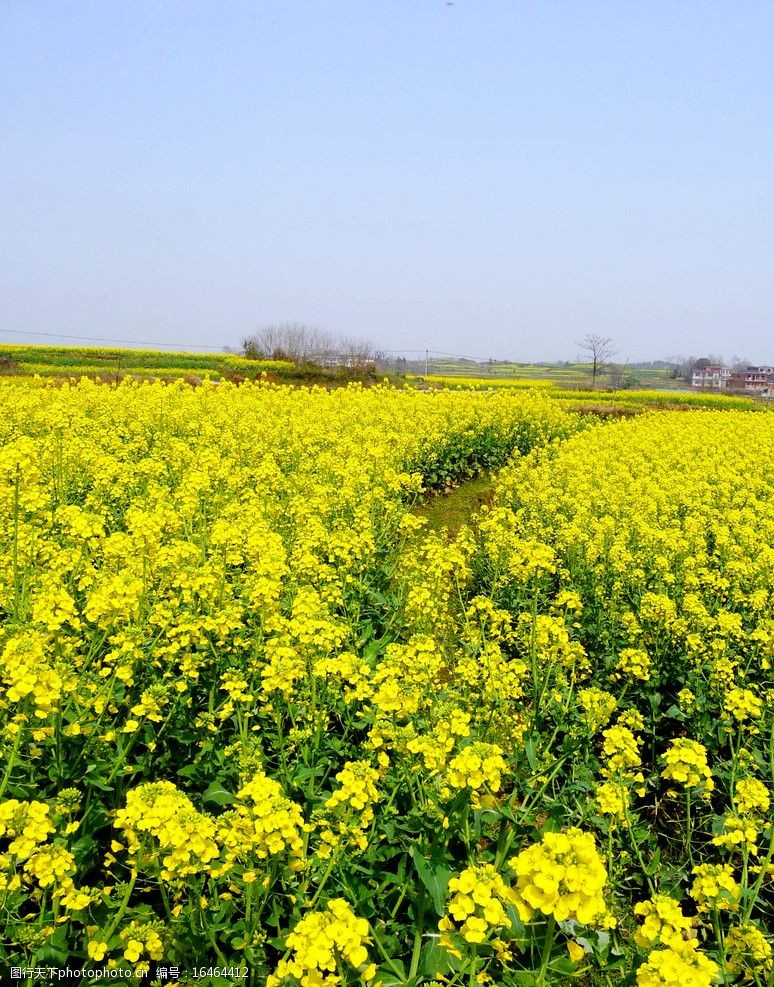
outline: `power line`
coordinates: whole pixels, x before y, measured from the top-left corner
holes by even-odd
[[[193,344],[178,342],[166,342],[144,341],[98,337],[83,336],[55,333],[36,332],[17,330],[0,330],[6,335],[18,335],[42,337],[57,339],[68,339],[93,342],[114,343],[147,347],[162,346],[176,347],[180,349],[202,349],[220,351],[223,346],[214,346],[203,344]]]
[[[489,362],[489,358],[467,356],[458,354],[454,354],[440,351],[421,349],[403,349],[401,350],[383,350],[382,352],[389,354],[419,354],[423,355],[427,352],[432,356],[444,356],[459,359],[470,360],[476,362]],[[498,360],[497,362],[509,362],[505,360]]]
[[[39,332],[19,330],[0,330],[4,335],[11,336],[21,335],[26,336],[94,342],[139,346],[146,348],[159,347],[173,347],[183,350],[199,349],[217,351],[221,351],[224,347],[204,344],[176,342],[135,340],[107,337],[96,337],[58,333]],[[435,356],[442,356],[458,359],[468,360],[479,363],[489,362],[489,358],[477,357],[425,349],[398,349],[381,351],[390,354],[415,354]],[[510,362],[499,360],[495,362]]]
[[[436,355],[445,356],[457,359],[470,360],[476,362],[488,362],[488,358],[482,358],[462,355],[430,350],[429,352]],[[501,363],[506,361],[497,361]]]

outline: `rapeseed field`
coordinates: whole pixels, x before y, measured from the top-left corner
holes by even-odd
[[[495,393],[232,385],[45,383],[17,380],[0,387],[0,912],[2,963],[26,969],[67,964],[154,978],[174,965],[185,982],[324,987],[343,985],[601,984],[766,984],[772,977],[770,922],[774,888],[772,661],[774,657],[774,417],[764,411],[659,412],[609,425],[574,414],[547,394],[504,388]],[[424,491],[498,469],[494,502],[454,538],[430,529],[412,509]]]

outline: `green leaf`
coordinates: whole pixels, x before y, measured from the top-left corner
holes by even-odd
[[[390,965],[385,964],[379,967],[374,982],[379,987],[406,987],[411,982],[407,980],[404,965],[398,960],[392,960]]]
[[[202,799],[202,803],[212,803],[221,806],[233,803],[234,799],[234,795],[226,790],[221,783],[216,781],[210,784],[203,794]]]
[[[510,974],[514,987],[535,987],[536,981],[536,974],[531,972],[523,971],[514,971]]]
[[[102,781],[94,774],[91,773],[100,769],[100,766],[96,764],[88,765],[83,777],[85,782],[88,786],[97,788],[103,791],[113,791],[115,786],[106,784]]]
[[[659,870],[661,862],[661,852],[659,847],[656,847],[651,858],[650,864],[645,867],[645,873],[651,876],[655,875]]]
[[[68,962],[69,953],[66,930],[60,926],[50,937],[46,944],[36,951],[33,966],[45,964],[63,965]]]
[[[453,972],[454,968],[451,955],[439,945],[437,937],[435,937],[422,946],[419,971],[424,977],[435,978]]]
[[[197,765],[188,765],[176,770],[176,774],[181,777],[192,778],[200,771],[200,767]]]
[[[438,916],[443,916],[446,894],[449,881],[452,875],[451,871],[437,859],[426,860],[414,845],[410,850],[411,857],[421,882],[430,895],[435,910]]]
[[[555,958],[550,965],[551,970],[562,975],[562,982],[566,982],[564,978],[570,979],[575,972],[576,968],[576,964],[571,961],[567,956],[561,956]]]
[[[610,943],[610,934],[605,931],[597,931],[597,945],[599,950],[603,951],[607,949]]]

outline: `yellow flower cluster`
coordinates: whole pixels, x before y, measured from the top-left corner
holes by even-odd
[[[620,677],[629,676],[644,682],[649,681],[651,674],[652,662],[647,652],[641,649],[625,648],[620,653],[616,667]]]
[[[734,803],[737,810],[742,816],[753,816],[764,815],[768,812],[770,804],[770,796],[768,788],[763,782],[753,778],[746,779],[742,778],[736,782],[734,794]]]
[[[443,656],[434,638],[430,634],[420,633],[411,636],[405,645],[389,644],[384,656],[373,676],[374,687],[373,704],[381,715],[395,714],[402,719],[407,719],[431,703],[434,697],[432,689],[443,663]]]
[[[735,975],[742,975],[745,982],[769,982],[774,968],[774,952],[770,943],[760,929],[750,922],[731,928],[725,938],[725,946],[728,956],[727,965],[730,972]]]
[[[226,868],[232,860],[247,861],[254,856],[261,860],[287,852],[292,859],[300,856],[302,844],[303,817],[299,806],[284,796],[280,783],[258,771],[237,793],[239,803],[236,808],[219,816],[216,825],[215,838],[226,850]]]
[[[703,745],[688,738],[678,738],[673,740],[663,757],[666,766],[662,772],[662,777],[668,780],[675,781],[690,789],[702,786],[705,795],[709,793],[715,788],[707,762],[707,750]]]
[[[640,948],[649,949],[660,946],[679,952],[695,940],[688,939],[687,934],[691,928],[691,920],[684,916],[677,901],[667,895],[657,894],[651,900],[639,903],[634,906],[635,915],[642,917],[642,923],[635,934],[635,942]]]
[[[584,712],[583,719],[591,733],[595,733],[607,724],[615,711],[617,704],[617,699],[611,693],[598,688],[593,687],[580,690],[578,694],[578,699],[581,707]]]
[[[189,799],[170,782],[156,782],[141,786],[128,792],[125,809],[117,810],[114,827],[125,832],[129,853],[134,857],[143,857],[147,854],[151,859],[159,859],[162,866],[161,874],[164,879],[172,881],[199,872],[206,872],[209,863],[219,856],[220,850],[214,838],[216,830],[214,821],[195,810]],[[156,845],[150,846],[147,837],[153,837]]]
[[[52,819],[50,807],[46,803],[9,800],[0,803],[0,840],[7,841],[6,851],[0,854],[0,891],[29,891],[36,899],[40,893],[34,886],[42,890],[51,889],[51,898],[70,912],[81,911],[92,902],[92,891],[87,888],[78,889],[73,879],[77,871],[77,862],[73,853],[58,837],[51,844],[46,840],[57,831]],[[67,817],[73,790],[63,790],[61,803],[55,807],[65,836],[79,828],[77,823],[64,824],[61,816]]]
[[[760,717],[762,710],[762,699],[751,690],[743,688],[731,688],[725,696],[724,709],[728,716],[740,723],[744,723],[748,720],[754,720]]]
[[[57,711],[64,693],[73,689],[73,682],[62,675],[62,670],[52,662],[46,638],[36,631],[8,638],[0,657],[0,671],[7,701],[16,705],[29,698],[37,718],[44,720]]]
[[[616,782],[604,782],[596,786],[595,795],[598,808],[600,813],[621,821],[625,820],[631,801],[631,791],[627,785]]]
[[[605,789],[602,797],[607,799],[609,805],[615,787],[626,785],[633,787],[640,796],[645,794],[645,781],[643,773],[634,769],[641,766],[639,742],[632,730],[621,721],[602,732],[603,741],[602,752],[605,759],[600,770],[601,775],[614,783],[614,787]]]
[[[457,740],[469,736],[470,732],[470,714],[456,708],[449,711],[447,715],[436,722],[431,733],[417,736],[408,741],[407,750],[413,753],[422,755],[424,765],[432,774],[436,774],[444,769]]]
[[[636,708],[630,708],[621,712],[618,718],[618,725],[625,727],[632,731],[642,732],[645,728],[645,721],[643,716]]]
[[[737,910],[740,893],[740,888],[733,876],[733,869],[731,865],[722,865],[702,864],[693,867],[694,880],[690,892],[700,912],[716,908],[720,909]]]
[[[344,841],[348,841],[362,851],[367,847],[366,831],[373,821],[375,806],[379,799],[379,793],[376,784],[380,773],[366,761],[349,761],[335,777],[341,786],[329,796],[322,807],[321,832],[321,842],[317,855],[324,859],[328,858],[334,848]]]
[[[323,656],[315,660],[313,667],[314,675],[326,680],[337,684],[342,690],[344,700],[347,704],[368,698],[371,694],[370,677],[370,670],[368,664],[352,652],[342,652],[338,654]]]
[[[723,823],[723,832],[712,839],[713,845],[734,848],[739,847],[755,854],[759,851],[756,842],[758,835],[758,826],[755,820],[732,815],[727,815]]]
[[[607,760],[603,773],[608,777],[630,774],[630,769],[637,767],[641,764],[638,741],[634,734],[625,726],[616,725],[603,732],[603,753]]]
[[[152,924],[133,921],[119,934],[124,947],[123,957],[131,963],[136,963],[146,956],[152,960],[161,960],[163,956],[163,943],[156,925]],[[92,952],[102,952],[99,946],[93,947]]]
[[[534,620],[530,614],[522,614],[519,618],[520,635],[523,646],[532,648],[539,660],[559,667],[563,671],[571,673],[576,679],[584,679],[590,671],[590,665],[584,648],[579,642],[572,640],[570,631],[563,616],[551,615],[537,615]]]
[[[530,921],[535,911],[554,916],[557,921],[572,919],[584,925],[614,926],[615,922],[607,908],[603,894],[607,880],[607,872],[597,850],[593,836],[576,828],[571,828],[562,833],[546,833],[540,843],[527,848],[510,862],[518,878],[515,888],[517,908],[523,921]]]
[[[343,769],[335,776],[341,787],[331,795],[326,802],[326,809],[331,810],[346,802],[355,809],[361,812],[374,805],[378,800],[379,796],[376,784],[378,777],[378,771],[365,761],[351,762],[346,763]]]
[[[287,937],[285,945],[292,953],[291,958],[281,960],[274,973],[267,980],[267,987],[279,987],[285,977],[292,976],[303,987],[334,987],[342,983],[338,957],[356,970],[364,981],[372,980],[376,972],[375,964],[369,964],[367,947],[370,941],[368,922],[354,914],[348,903],[342,899],[333,899],[327,903],[325,911],[316,911],[305,916]]]
[[[646,962],[637,971],[637,987],[712,987],[719,970],[718,965],[696,949],[664,949],[651,952]]]
[[[51,809],[47,804],[35,801],[29,802],[12,799],[0,803],[0,838],[10,840],[7,851],[20,861],[26,860],[40,844],[44,844],[49,835],[54,832],[54,827],[49,817]]]
[[[452,877],[447,888],[452,896],[448,904],[448,914],[439,921],[439,928],[442,934],[440,941],[442,946],[456,952],[450,933],[459,932],[468,943],[481,944],[490,933],[504,927],[510,928],[511,924],[505,912],[504,906],[518,904],[516,893],[503,880],[492,865],[486,864],[467,868],[457,877]]]
[[[457,789],[470,788],[475,795],[485,788],[494,793],[500,790],[501,776],[506,767],[501,747],[480,741],[475,741],[467,746],[450,761],[445,777],[449,785]]]
[[[24,867],[25,873],[34,879],[42,889],[56,883],[60,886],[63,882],[68,881],[68,886],[72,888],[72,882],[67,879],[76,871],[74,855],[62,845],[53,845],[40,848],[29,858]]]

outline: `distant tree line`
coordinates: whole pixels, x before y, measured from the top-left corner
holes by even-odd
[[[317,367],[346,368],[356,375],[382,371],[393,371],[423,375],[427,369],[434,372],[446,371],[450,363],[468,371],[473,369],[485,375],[491,375],[495,365],[502,369],[510,361],[476,361],[472,359],[413,359],[400,356],[389,356],[367,339],[337,334],[316,326],[294,321],[264,325],[242,341],[242,351],[247,359],[288,361],[298,366],[308,365]],[[674,356],[664,361],[658,360],[634,364],[613,362],[615,350],[612,338],[588,333],[578,344],[591,377],[591,387],[595,388],[601,383],[606,388],[618,390],[639,386],[636,369],[666,369],[672,379],[691,384],[693,371],[724,363],[723,357],[711,353],[706,356]],[[729,363],[734,370],[745,369],[749,361],[734,355]],[[571,367],[571,362],[559,363],[553,365]]]
[[[243,340],[243,352],[248,359],[267,359],[289,361],[297,365],[307,364],[326,367],[340,366],[362,372],[374,367],[381,356],[372,343],[364,339],[336,335],[322,328],[297,322],[287,322],[267,325]]]

